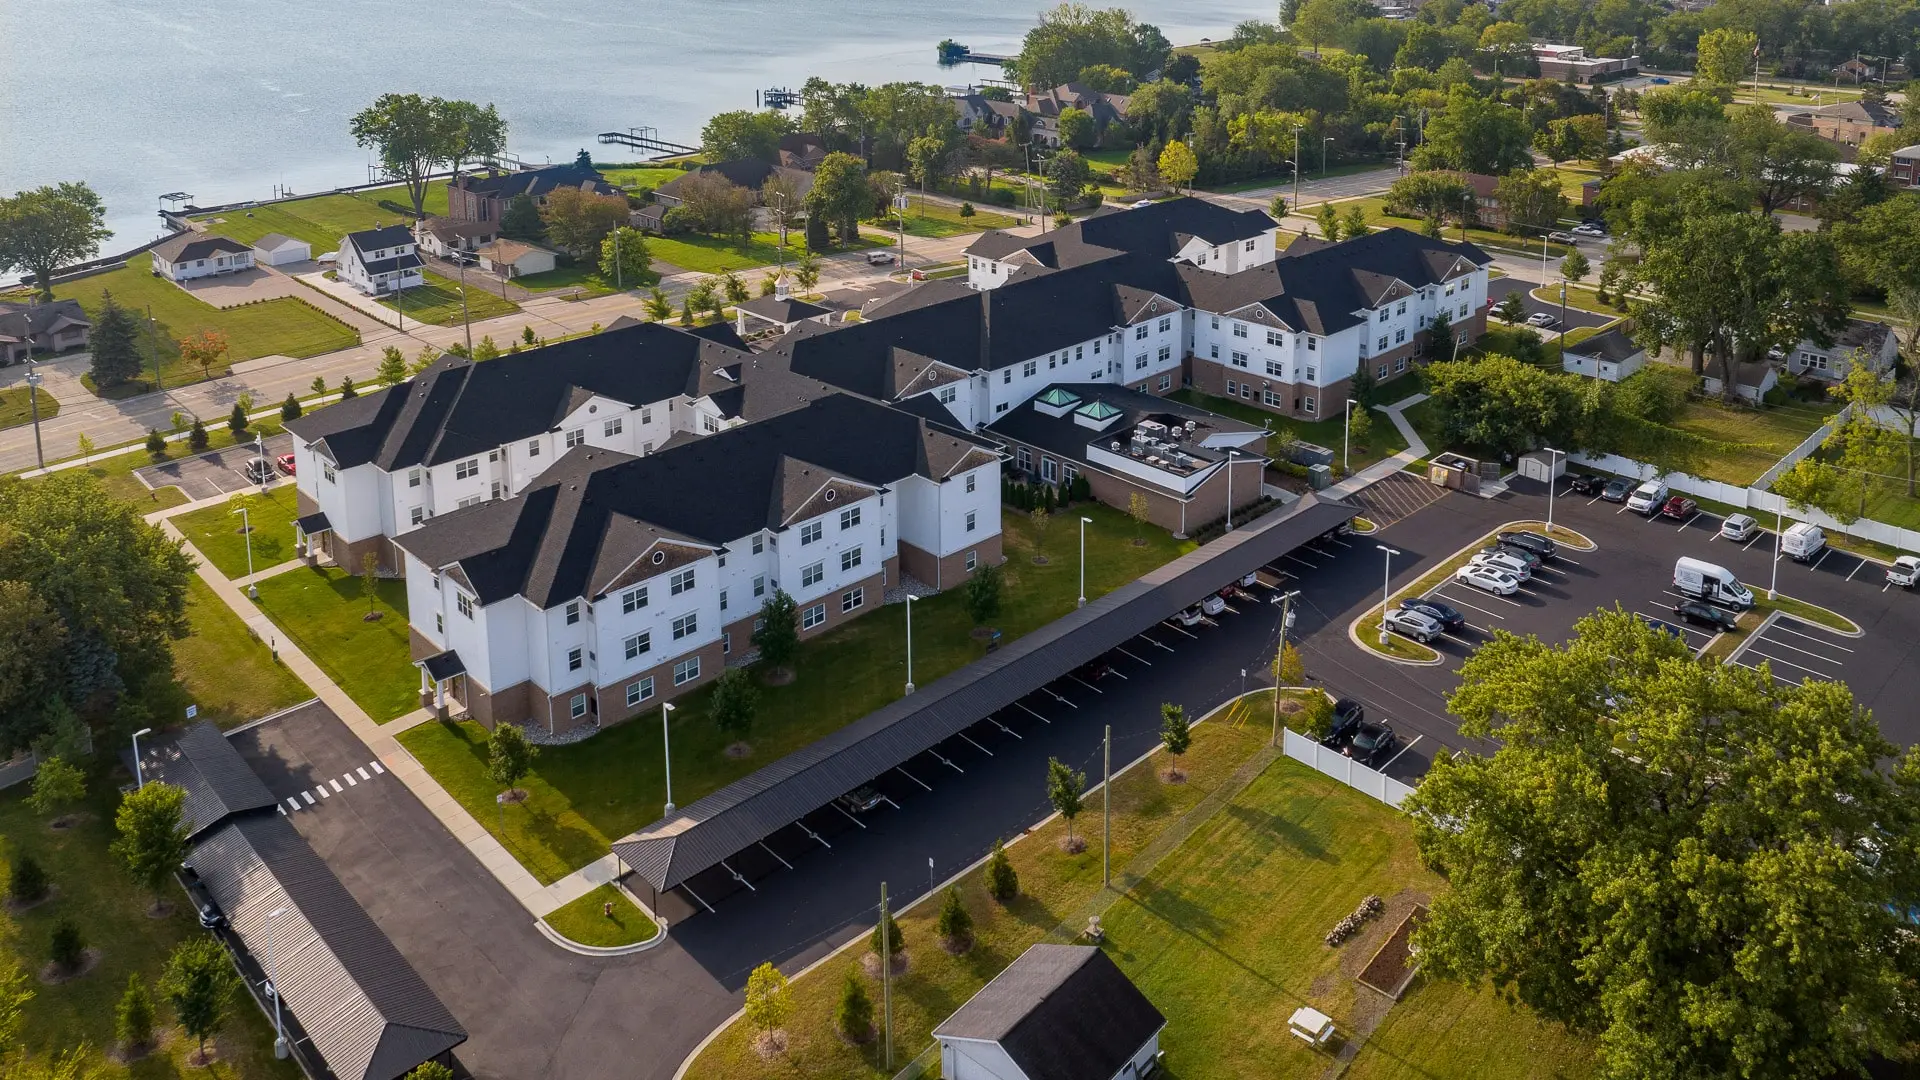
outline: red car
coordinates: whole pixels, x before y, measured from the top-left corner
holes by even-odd
[[[1660,512],[1663,517],[1679,520],[1684,520],[1691,517],[1698,510],[1698,504],[1694,499],[1676,495],[1669,498],[1662,507]]]
[[[291,454],[286,454],[276,457],[276,464],[279,470],[288,476],[293,476],[295,472],[295,456]]]

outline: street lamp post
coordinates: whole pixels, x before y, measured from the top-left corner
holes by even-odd
[[[1294,129],[1295,143],[1293,159],[1293,205],[1297,210],[1299,206],[1300,158],[1300,133],[1303,127],[1295,124]]]
[[[1225,531],[1231,532],[1234,527],[1232,515],[1234,507],[1232,492],[1232,466],[1238,455],[1237,449],[1229,449],[1227,453],[1226,471],[1227,475],[1227,499],[1225,523]]]
[[[466,263],[464,259],[457,261],[462,304],[462,310],[463,330],[465,338],[465,345],[468,357],[471,358],[473,350],[471,335],[471,327],[466,288],[464,279]]]
[[[280,995],[277,986],[277,973],[274,961],[273,940],[273,925],[275,920],[286,913],[287,909],[283,906],[269,913],[267,919],[266,949],[267,989],[274,1002],[274,1022],[276,1035],[274,1045],[274,1057],[284,1061],[289,1055],[290,1048],[285,1036],[282,1018]]]
[[[250,579],[253,573],[253,565],[251,555],[251,533],[249,508],[243,505],[232,512],[240,515],[243,521],[242,530],[245,539],[247,558],[247,572]],[[249,599],[257,600],[258,596],[257,583],[250,582],[248,589]]]
[[[37,389],[43,380],[37,369],[37,362],[29,361],[29,369],[25,379],[29,389],[30,405],[38,466],[41,471],[45,471],[45,465],[37,403]]]
[[[1347,398],[1345,404],[1345,413],[1343,421],[1343,474],[1351,475],[1350,464],[1350,425],[1352,408],[1359,403],[1355,399]]]
[[[1385,554],[1383,578],[1383,599],[1378,643],[1385,647],[1389,642],[1390,636],[1384,620],[1390,595],[1391,557],[1402,553],[1386,545],[1376,544],[1377,549]]]
[[[1775,550],[1768,594],[1769,600],[1777,600],[1777,588],[1778,566],[1781,554],[1781,540],[1783,521],[1783,512],[1781,507],[1776,506]]]
[[[669,723],[669,717],[675,706],[669,702],[662,702],[662,713],[663,754],[665,765],[665,783],[666,791],[665,812],[670,814],[674,811],[675,805],[672,798],[671,783],[671,765]]]
[[[1554,466],[1559,456],[1565,456],[1565,453],[1554,448],[1548,447],[1542,447],[1550,454],[1548,471],[1549,499],[1548,510],[1546,522],[1549,536],[1553,530],[1553,511],[1555,491],[1555,485]]]
[[[1327,172],[1327,155],[1328,145],[1333,141],[1335,141],[1334,137],[1323,137],[1322,170],[1321,175],[1324,180]]]
[[[1087,601],[1085,584],[1086,570],[1085,537],[1085,526],[1091,522],[1090,518],[1082,516],[1079,520],[1080,524],[1079,546],[1080,564],[1080,585],[1077,606],[1084,606]]]
[[[144,788],[143,769],[140,762],[140,756],[138,740],[142,735],[151,734],[151,727],[141,729],[133,733],[132,738],[133,754],[136,773],[136,788]]]
[[[906,680],[904,690],[905,694],[911,695],[915,690],[911,667],[912,658],[911,651],[912,642],[911,625],[911,614],[914,597],[909,594],[906,598]]]

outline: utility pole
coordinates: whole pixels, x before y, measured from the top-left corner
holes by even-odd
[[[1300,125],[1294,125],[1295,144],[1292,164],[1293,168],[1293,206],[1297,208],[1300,204],[1299,188],[1300,176],[1300,133],[1302,129]]]
[[[621,241],[619,228],[615,228],[612,235],[615,249],[616,291],[624,291],[620,251]]]
[[[1105,726],[1103,740],[1103,888],[1111,885],[1110,867],[1111,799],[1111,724]]]
[[[157,336],[157,328],[153,317],[150,303],[146,305],[147,325],[153,350],[153,358],[155,377],[155,391],[164,389],[161,372],[161,359]]]
[[[462,260],[457,263],[459,270],[459,277],[462,305],[463,328],[468,359],[472,357],[473,349],[471,338],[471,329],[466,288],[464,280],[466,262]]]
[[[891,945],[889,929],[887,886],[884,880],[881,884],[880,913],[879,923],[882,949],[880,959],[883,987],[883,1021],[884,1067],[889,1073],[893,1071],[893,1050],[891,1004]]]
[[[1279,639],[1280,645],[1276,654],[1275,671],[1275,688],[1273,710],[1273,722],[1271,745],[1278,747],[1280,742],[1278,734],[1280,725],[1279,661],[1284,655],[1287,642],[1286,638],[1290,617],[1290,604],[1293,597],[1297,594],[1297,590],[1284,593],[1281,598],[1282,610]]]

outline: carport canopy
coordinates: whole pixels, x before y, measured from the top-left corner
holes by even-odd
[[[920,753],[930,749],[1215,592],[1355,517],[1358,509],[1333,499],[1307,494],[1292,507],[1247,525],[1094,601],[939,680],[613,843],[612,850],[657,891],[669,890]]]

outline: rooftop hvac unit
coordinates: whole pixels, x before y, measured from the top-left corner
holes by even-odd
[[[1187,420],[1184,425],[1184,430],[1190,434],[1195,431],[1197,426],[1196,421],[1192,420]]]
[[[1122,450],[1123,446],[1122,442],[1118,440],[1115,440],[1110,443],[1111,450],[1118,452]]]

